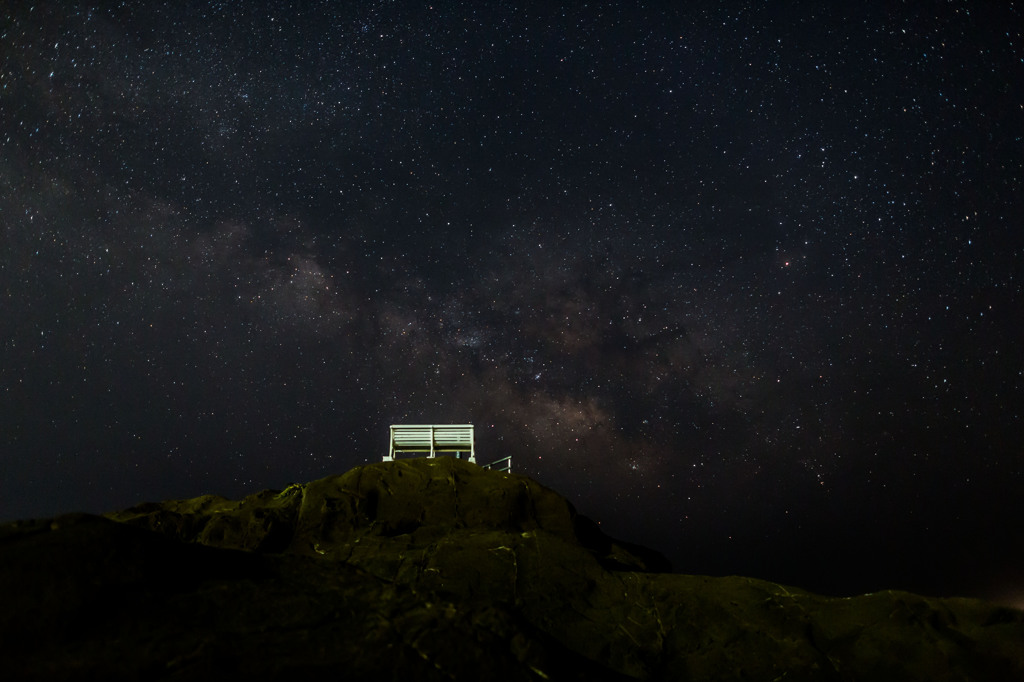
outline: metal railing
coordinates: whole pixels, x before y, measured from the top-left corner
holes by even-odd
[[[483,465],[483,468],[495,471],[507,473],[511,473],[512,465],[512,455],[496,460],[488,464]]]

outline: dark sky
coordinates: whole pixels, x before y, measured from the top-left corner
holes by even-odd
[[[648,3],[258,2],[26,2],[0,8],[0,520],[125,507],[141,501],[215,493],[236,496],[340,473],[385,454],[389,423],[475,423],[482,462],[513,453],[517,470],[561,492],[614,535],[661,549],[683,573],[746,574],[840,595],[895,587],[939,595],[980,595],[1024,605],[1024,9],[1019,2],[728,2]]]

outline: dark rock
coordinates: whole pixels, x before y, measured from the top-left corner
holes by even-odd
[[[658,553],[611,539],[559,495],[524,477],[488,471],[452,457],[402,460],[360,467],[346,474],[232,501],[213,496],[143,505],[102,517],[82,515],[0,526],[0,658],[13,679],[204,679],[219,675],[274,680],[301,674],[304,679],[689,680],[1024,680],[1024,613],[970,599],[932,599],[894,591],[847,599],[827,598],[759,580],[674,575]]]
[[[545,670],[552,680],[620,679],[600,666],[568,650],[512,612],[481,604],[456,604],[420,588],[386,582],[347,564],[294,555],[271,555],[188,544],[96,516],[80,515],[56,519],[45,527],[26,524],[5,527],[0,548],[0,657],[4,662],[4,680],[192,680],[218,677],[273,680],[302,676],[302,680],[459,679],[534,680]]]

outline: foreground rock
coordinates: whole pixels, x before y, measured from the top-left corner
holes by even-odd
[[[0,526],[0,654],[11,679],[205,679],[227,675],[232,679],[356,679],[627,680],[1024,680],[1024,613],[973,600],[925,598],[895,591],[845,599],[826,598],[759,580],[671,575],[664,559],[654,552],[609,539],[561,497],[527,478],[487,471],[461,460],[444,458],[404,460],[356,468],[346,474],[232,501],[212,496],[140,506],[103,517],[80,515]]]

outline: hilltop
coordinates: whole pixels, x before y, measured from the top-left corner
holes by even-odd
[[[80,514],[0,525],[0,652],[13,679],[271,679],[602,680],[1024,680],[1024,612],[969,599],[939,599],[892,591],[849,598],[831,598],[752,578],[677,575],[657,552],[607,537],[563,497],[527,477],[490,471],[450,456],[370,464],[337,476],[234,500],[212,496],[145,504],[103,516]]]

